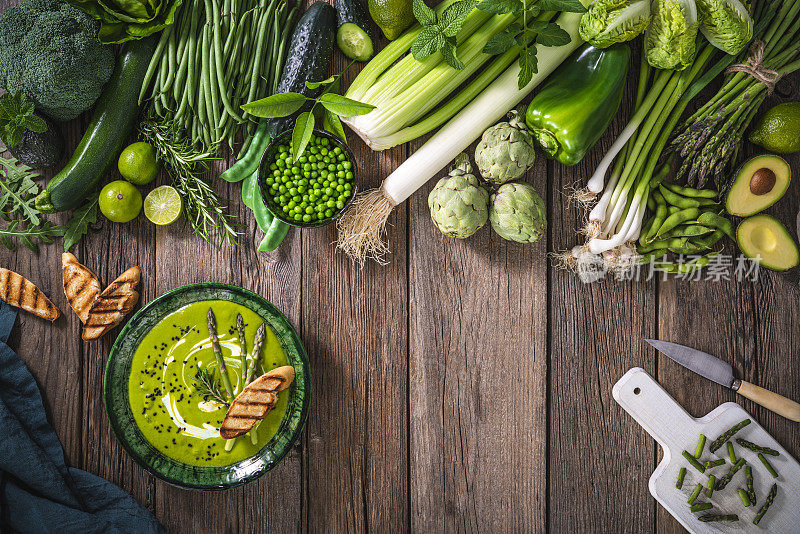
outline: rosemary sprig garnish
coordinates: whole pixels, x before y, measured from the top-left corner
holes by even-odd
[[[184,215],[194,234],[206,241],[210,241],[209,231],[213,228],[218,228],[221,234],[220,244],[236,245],[238,236],[232,216],[228,210],[227,201],[218,195],[210,183],[201,176],[209,169],[209,163],[216,158],[216,145],[209,147],[198,147],[191,143],[179,126],[170,120],[146,118],[139,123],[139,130],[141,137],[155,148],[158,159],[162,161],[166,170],[173,180],[173,185],[182,198]]]
[[[200,367],[192,380],[195,382],[197,394],[206,401],[213,401],[228,407],[230,403],[227,398],[221,387],[220,382],[214,371],[207,368]]]

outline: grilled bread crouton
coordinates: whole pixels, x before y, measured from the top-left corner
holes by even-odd
[[[221,437],[225,439],[233,439],[246,433],[252,429],[258,421],[263,419],[274,407],[277,402],[277,393],[289,387],[294,378],[294,368],[290,366],[283,366],[271,370],[249,384],[244,389],[234,400],[229,408],[221,425],[220,432]]]
[[[69,304],[79,317],[82,323],[86,323],[91,308],[101,291],[100,283],[92,271],[78,262],[76,256],[66,251],[62,256],[62,275],[65,295]]]
[[[118,325],[129,312],[135,307],[140,295],[136,290],[141,278],[141,269],[136,266],[127,270],[102,291],[90,308],[82,334],[82,340],[89,341],[97,339]]]
[[[60,315],[60,310],[31,282],[19,274],[4,268],[0,268],[0,299],[9,304],[20,308],[46,320],[55,321]]]

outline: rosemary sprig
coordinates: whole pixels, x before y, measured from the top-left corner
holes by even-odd
[[[140,122],[139,129],[141,137],[155,148],[158,157],[173,180],[173,185],[182,198],[184,215],[194,234],[206,241],[210,241],[209,229],[216,228],[221,232],[220,244],[237,245],[238,233],[228,209],[227,201],[218,195],[210,183],[201,176],[209,169],[209,162],[215,159],[216,145],[209,147],[198,147],[191,143],[180,127],[170,120],[148,118]]]
[[[220,382],[214,371],[207,368],[200,367],[195,375],[192,379],[195,382],[197,394],[206,401],[214,401],[227,407],[230,404],[225,393],[221,390]]]

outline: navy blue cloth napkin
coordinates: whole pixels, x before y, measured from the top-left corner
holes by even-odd
[[[16,317],[16,309],[4,303],[0,303],[0,533],[11,533],[158,533],[165,532],[153,515],[126,492],[110,482],[84,471],[66,466],[62,447],[53,429],[48,422],[40,393],[33,377],[18,355],[6,344]]]

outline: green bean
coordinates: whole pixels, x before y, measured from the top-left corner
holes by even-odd
[[[177,68],[176,57],[177,31],[172,31],[167,46],[166,56],[168,61],[168,68],[167,75],[163,80],[161,89],[162,93],[167,93],[172,86],[175,78]]]
[[[271,0],[264,14],[260,16],[258,30],[256,38],[256,50],[254,56],[250,78],[250,84],[247,102],[251,102],[255,100],[255,96],[257,79],[261,71],[259,67],[263,61],[264,47],[266,36],[270,22],[276,15],[274,8],[276,0]],[[263,20],[266,16],[267,20]]]
[[[669,204],[683,209],[699,207],[700,203],[696,200],[684,197],[673,192],[668,189],[661,183],[659,190]]]
[[[720,195],[717,191],[708,189],[702,190],[689,187],[682,187],[673,183],[661,183],[668,189],[677,194],[687,197],[714,199]]]
[[[668,216],[655,235],[659,237],[675,227],[685,222],[696,218],[699,214],[699,210],[695,206],[695,208],[682,209],[679,211]]]
[[[187,68],[187,79],[186,90],[188,93],[188,106],[193,109],[196,103],[195,97],[197,89],[196,85],[197,81],[196,76],[197,44],[197,27],[199,20],[199,10],[192,10],[192,21],[187,46],[188,47],[187,54],[188,63]]]
[[[160,63],[161,57],[172,30],[172,26],[167,26],[163,31],[147,69],[139,95],[138,102],[141,105],[145,97],[147,90]]]
[[[213,23],[212,34],[213,48],[212,52],[213,62],[212,70],[216,71],[215,75],[221,101],[226,112],[232,117],[240,123],[243,119],[240,114],[233,107],[230,101],[227,91],[226,82],[224,74],[222,45],[219,24],[220,26],[219,6],[216,0],[211,0]],[[215,114],[216,118],[221,115]]]
[[[294,28],[294,24],[300,12],[296,5],[289,13],[281,37],[281,43],[278,54],[278,60],[274,66],[273,66],[275,74],[273,78],[272,93],[276,92],[280,79],[288,50],[288,44],[291,36],[290,33]]]
[[[697,499],[704,488],[702,484],[698,483],[695,487],[693,491],[690,495],[687,501],[687,504],[692,505],[693,505],[696,500]]]

